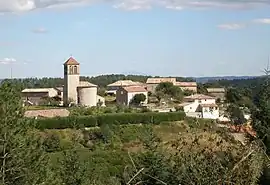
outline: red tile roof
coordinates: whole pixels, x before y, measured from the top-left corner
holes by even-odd
[[[66,65],[79,65],[79,63],[72,57],[71,57],[63,64]]]
[[[147,92],[147,91],[144,87],[140,86],[127,86],[129,87],[124,87],[122,88],[128,92]]]

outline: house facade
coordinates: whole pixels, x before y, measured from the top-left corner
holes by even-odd
[[[218,119],[219,117],[219,108],[216,103],[215,97],[213,97],[201,94],[197,94],[185,97],[184,98],[184,103],[180,104],[180,107],[182,107],[187,116],[194,117],[212,119]]]
[[[182,91],[186,91],[187,90],[191,91],[195,93],[197,93],[197,83],[195,82],[179,82],[175,79],[177,78],[166,77],[164,78],[148,78],[146,83],[147,85],[147,90],[150,92],[154,93],[156,89],[157,86],[161,83],[168,82],[173,84],[174,85],[179,87]]]
[[[146,82],[147,90],[148,91],[154,93],[156,89],[156,88],[160,83],[169,82],[175,85],[176,81],[176,78],[164,77],[166,78],[148,78]]]
[[[176,86],[180,87],[182,91],[190,91],[196,93],[197,93],[197,83],[195,82],[176,82],[175,85]]]
[[[129,105],[131,102],[133,98],[136,94],[144,94],[146,98],[144,102],[140,102],[143,104],[147,104],[148,100],[148,93],[146,89],[144,87],[140,86],[131,86],[127,87],[122,87],[117,90],[116,95],[116,100],[117,104],[124,105]]]

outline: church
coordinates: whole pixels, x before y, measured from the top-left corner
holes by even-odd
[[[101,106],[105,106],[105,99],[97,94],[97,90],[98,86],[87,81],[80,81],[80,63],[76,61],[72,56],[64,64],[64,83],[63,88],[56,87],[48,88],[37,88],[25,89],[21,92],[25,103],[26,101],[28,105],[39,105],[43,98],[55,98],[57,97],[61,99],[63,103],[62,104],[63,106],[68,107],[72,105],[76,105],[88,107],[91,107],[99,105]]]

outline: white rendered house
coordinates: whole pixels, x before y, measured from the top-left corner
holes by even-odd
[[[180,107],[183,107],[184,112],[188,115],[187,116],[202,118],[213,119],[218,119],[219,117],[219,108],[216,103],[215,97],[213,97],[201,94],[197,94],[193,95],[184,97],[184,103],[180,104]]]

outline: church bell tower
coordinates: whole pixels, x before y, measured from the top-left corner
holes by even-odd
[[[70,57],[64,64],[64,83],[63,96],[64,106],[68,106],[70,104],[68,103],[73,103],[77,104],[78,103],[77,88],[79,86],[80,78],[80,64],[72,57]]]

